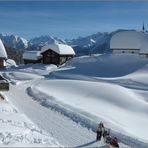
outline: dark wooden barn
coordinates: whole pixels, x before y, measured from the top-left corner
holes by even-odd
[[[72,47],[69,46],[64,44],[54,43],[52,44],[50,44],[43,47],[41,51],[43,64],[51,64],[60,65],[64,63],[68,60],[72,58],[75,54],[74,49],[73,51]]]
[[[57,53],[51,49],[48,49],[48,50],[42,53],[43,56],[42,61],[43,59],[43,64],[51,64],[60,65],[64,63],[68,60],[72,58],[74,55],[65,55],[67,54],[63,55],[65,54],[61,55]]]

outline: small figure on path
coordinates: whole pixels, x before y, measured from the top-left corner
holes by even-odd
[[[97,131],[96,129],[97,135],[96,140],[99,141],[97,140],[101,140],[101,138],[104,134],[105,129],[103,124],[104,123],[100,122],[97,127]]]

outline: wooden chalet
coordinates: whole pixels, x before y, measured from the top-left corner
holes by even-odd
[[[40,51],[27,51],[23,53],[23,56],[24,64],[31,64],[42,63],[42,54],[41,56]]]
[[[68,46],[68,45],[56,43],[51,43],[53,44],[49,44],[45,46],[41,49],[42,58],[43,64],[51,64],[60,65],[64,63],[68,60],[72,58],[75,54],[75,53],[72,47]]]

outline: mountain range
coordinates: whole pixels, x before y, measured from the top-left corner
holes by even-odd
[[[126,30],[120,29],[110,33],[106,32],[103,33],[99,32],[95,34],[90,35],[85,37],[79,37],[76,39],[70,39],[72,40],[65,39],[65,40],[57,38],[58,37],[53,37],[49,35],[41,36],[33,38],[29,40],[15,35],[6,33],[2,33],[0,34],[0,38],[7,47],[11,47],[12,49],[29,50],[40,50],[42,46],[43,46],[48,43],[52,43],[52,42],[56,41],[60,43],[67,44],[73,47],[76,53],[76,55],[84,55],[94,53],[99,53],[110,52],[109,47],[110,39],[112,36],[114,34],[118,32],[124,31]]]

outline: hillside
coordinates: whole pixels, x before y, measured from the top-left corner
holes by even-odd
[[[148,78],[147,74],[148,70],[148,59],[141,58],[137,55],[119,54],[116,55],[108,54],[97,55],[77,57],[68,62],[60,67],[57,67],[53,65],[45,65],[41,64],[31,65],[26,65],[10,68],[6,71],[1,72],[11,83],[10,91],[4,93],[9,103],[11,103],[23,113],[42,129],[52,135],[61,145],[74,147],[77,146],[92,146],[107,147],[103,141],[97,142],[95,140],[96,133],[95,132],[97,123],[103,121],[106,127],[111,128],[111,135],[118,137],[120,147],[145,148],[148,146],[147,128],[148,120],[148,103],[147,82]]]

